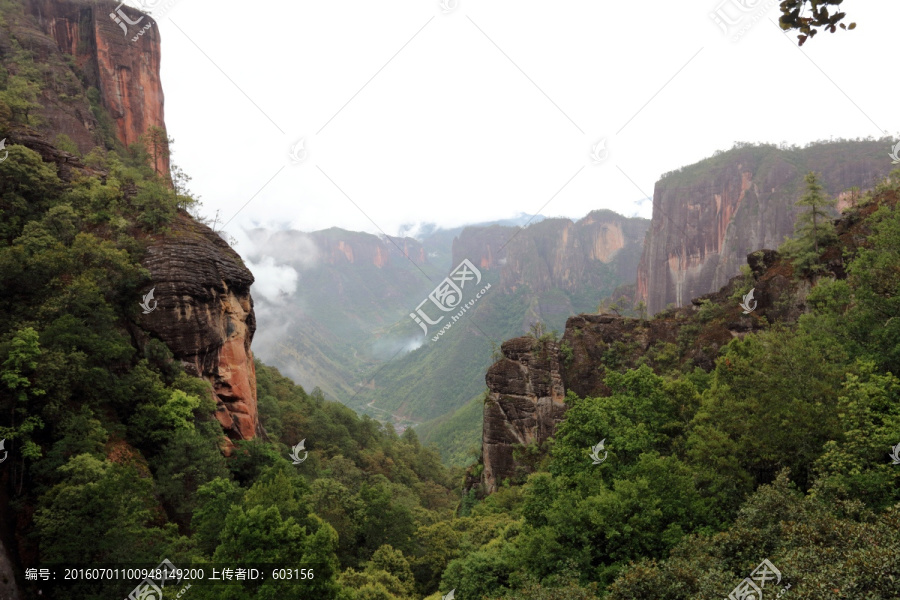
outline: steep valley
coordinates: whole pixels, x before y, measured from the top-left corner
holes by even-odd
[[[892,139],[837,140],[794,147],[743,143],[658,178],[650,220],[598,208],[576,219],[527,214],[455,227],[411,224],[392,237],[342,229],[295,230],[280,217],[226,233],[206,218],[170,153],[161,76],[163,48],[157,21],[118,0],[0,0],[0,600],[274,600],[691,600],[699,598],[769,598],[897,600],[900,592],[900,148]],[[237,49],[260,74],[278,60],[243,42]],[[244,163],[220,175],[233,185]],[[821,100],[798,87],[801,105]]]
[[[581,220],[521,218],[527,227],[496,223],[462,227],[451,237],[441,229],[419,240],[386,238],[334,229],[306,234],[298,232],[253,232],[254,250],[248,257],[255,263],[268,258],[299,272],[298,290],[278,303],[259,301],[260,323],[271,323],[270,334],[259,337],[256,347],[261,357],[310,387],[316,386],[354,409],[377,418],[388,416],[401,427],[450,414],[484,389],[479,376],[490,363],[491,352],[504,339],[526,332],[537,321],[560,330],[569,316],[594,309],[618,287],[634,281],[648,220],[623,217],[610,211],[595,211]],[[451,267],[466,261],[470,261],[491,288],[463,321],[435,344],[409,316]]]

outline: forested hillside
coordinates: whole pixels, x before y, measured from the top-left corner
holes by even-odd
[[[35,151],[11,143],[7,160],[0,164],[0,206],[3,226],[0,250],[0,366],[0,412],[5,415],[0,433],[11,456],[3,467],[7,527],[15,525],[5,544],[13,543],[23,567],[61,565],[158,564],[165,556],[176,565],[251,557],[256,562],[314,567],[317,579],[303,587],[309,598],[337,597],[341,576],[354,587],[425,593],[437,575],[434,567],[408,562],[419,552],[417,530],[450,518],[457,501],[452,478],[434,451],[422,448],[411,430],[399,438],[392,430],[316,394],[310,396],[272,369],[256,364],[260,418],[270,440],[238,441],[230,459],[222,455],[222,429],[214,418],[208,383],[187,375],[165,346],[156,339],[139,348],[131,334],[147,274],[140,264],[147,238],[166,235],[167,224],[188,200],[175,194],[145,163],[145,154],[134,148],[123,155],[98,151],[90,160],[104,177],[85,175],[66,182]],[[53,598],[105,598],[125,595],[123,584],[93,583],[81,591],[29,583],[27,594]],[[288,461],[288,447],[308,435],[309,458],[298,468]],[[376,565],[399,569],[393,578]],[[270,597],[264,588],[247,597]]]
[[[3,444],[0,542],[13,571],[4,571],[4,594],[63,599],[126,597],[139,581],[65,581],[25,580],[25,569],[114,566],[154,567],[166,559],[178,566],[242,561],[313,570],[315,577],[301,584],[270,581],[258,588],[191,588],[192,596],[340,598],[426,595],[434,591],[445,561],[435,557],[427,530],[453,517],[462,480],[443,467],[436,451],[423,448],[411,430],[400,437],[390,428],[296,386],[260,362],[254,368],[262,438],[228,440],[216,415],[216,394],[208,381],[189,373],[164,342],[143,330],[141,318],[157,305],[145,292],[152,282],[145,262],[150,249],[206,229],[201,223],[186,231],[181,227],[195,201],[184,187],[186,178],[157,169],[153,154],[162,132],[152,130],[127,148],[110,128],[97,130],[96,147],[85,153],[64,134],[54,135],[43,104],[56,95],[59,82],[10,31],[34,36],[34,28],[18,3],[3,2],[0,72],[0,137],[5,141],[0,168],[0,431]],[[91,99],[99,123],[112,121],[90,88],[80,100]],[[299,465],[290,464],[289,449],[305,439],[307,454]],[[76,65],[55,64],[79,80],[81,73]]]
[[[648,320],[626,319],[635,328],[620,340],[601,340],[591,370],[606,373],[598,397],[580,397],[569,391],[565,418],[547,441],[513,447],[516,471],[482,501],[477,483],[487,462],[472,468],[462,513],[514,520],[481,549],[449,563],[443,585],[475,598],[604,598],[610,600],[717,598],[727,595],[766,560],[780,572],[767,580],[766,597],[789,587],[791,597],[894,598],[900,594],[900,457],[900,382],[894,374],[900,369],[900,288],[900,171],[896,171],[833,226],[830,220],[800,219],[795,237],[757,275],[748,269],[722,292]],[[571,368],[580,359],[568,327],[564,342],[532,337],[534,361],[556,350]],[[811,174],[801,204],[808,214],[828,208],[829,201]],[[676,342],[652,344],[649,353],[635,350],[677,319]],[[716,352],[709,350],[728,329],[738,334]],[[774,296],[748,302],[747,294],[754,287]]]
[[[107,600],[111,598],[213,600],[657,600],[778,597],[895,600],[900,592],[900,172],[896,170],[867,194],[852,194],[840,221],[832,223],[834,202],[808,173],[792,240],[710,296],[646,319],[615,316],[623,336],[602,341],[575,331],[562,340],[536,326],[521,359],[551,356],[565,366],[570,391],[575,373],[599,392],[560,398],[566,418],[528,426],[554,435],[509,448],[515,470],[488,495],[483,484],[484,457],[466,472],[443,465],[437,448],[423,445],[412,428],[402,432],[295,384],[248,351],[255,329],[250,273],[235,250],[191,214],[197,206],[185,176],[170,160],[168,134],[152,125],[131,143],[110,109],[113,102],[87,60],[67,59],[38,23],[55,7],[62,37],[82,26],[75,51],[122,34],[107,15],[116,3],[87,0],[0,0],[0,596],[16,599]],[[266,580],[212,584],[190,579],[159,594],[133,592],[143,576],[65,578],[68,569],[154,568],[165,560],[180,569],[267,566]],[[453,441],[456,458],[466,451],[450,420],[441,435]],[[453,418],[465,428],[474,422],[471,404]],[[302,580],[273,577],[278,568],[304,573]],[[521,377],[504,383],[531,394]],[[481,389],[481,377],[458,386],[467,390]],[[656,330],[667,336],[645,349]],[[503,400],[485,394],[481,407]],[[156,281],[162,263],[169,279]]]

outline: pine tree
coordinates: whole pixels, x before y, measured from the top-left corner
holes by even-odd
[[[144,144],[151,159],[154,172],[158,175],[167,175],[164,171],[164,167],[170,155],[170,145],[175,141],[169,137],[163,128],[156,126],[150,126],[141,139]]]
[[[795,266],[799,269],[809,271],[818,271],[822,269],[820,263],[820,250],[836,239],[832,217],[837,201],[824,193],[817,174],[811,171],[805,177],[807,191],[795,205],[809,209],[800,213],[795,223],[794,238],[786,242],[782,248],[782,252],[793,259]]]

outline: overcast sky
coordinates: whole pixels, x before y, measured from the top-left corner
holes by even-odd
[[[777,26],[778,0],[641,1],[571,0],[566,2],[443,0],[396,0],[392,2],[273,0],[264,3],[224,0],[144,0],[156,9],[163,41],[162,73],[168,131],[175,141],[173,160],[190,174],[208,217],[218,212],[229,233],[242,240],[241,229],[253,226],[286,227],[307,231],[331,227],[394,234],[423,221],[453,226],[528,213],[579,218],[598,207],[650,217],[649,197],[660,175],[743,141],[804,144],[817,139],[898,136],[900,121],[894,64],[900,8],[898,0],[847,0],[845,9],[858,26],[854,32],[822,33],[799,49],[794,31],[786,35]],[[743,20],[726,35],[709,15],[716,12],[724,19]],[[740,4],[756,6],[741,14]]]

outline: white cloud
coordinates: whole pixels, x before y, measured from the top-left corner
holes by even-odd
[[[293,267],[286,265],[277,265],[274,258],[270,256],[264,256],[260,262],[256,263],[246,259],[247,266],[254,275],[253,294],[261,297],[272,304],[281,304],[296,291],[299,278],[297,271]]]
[[[277,264],[291,265],[294,269],[301,271],[315,267],[320,257],[319,249],[313,239],[306,233],[290,229],[278,228],[272,230],[273,225],[269,223],[268,228],[241,229],[238,238],[242,256],[246,257],[252,261],[259,261],[265,256],[273,258]]]

